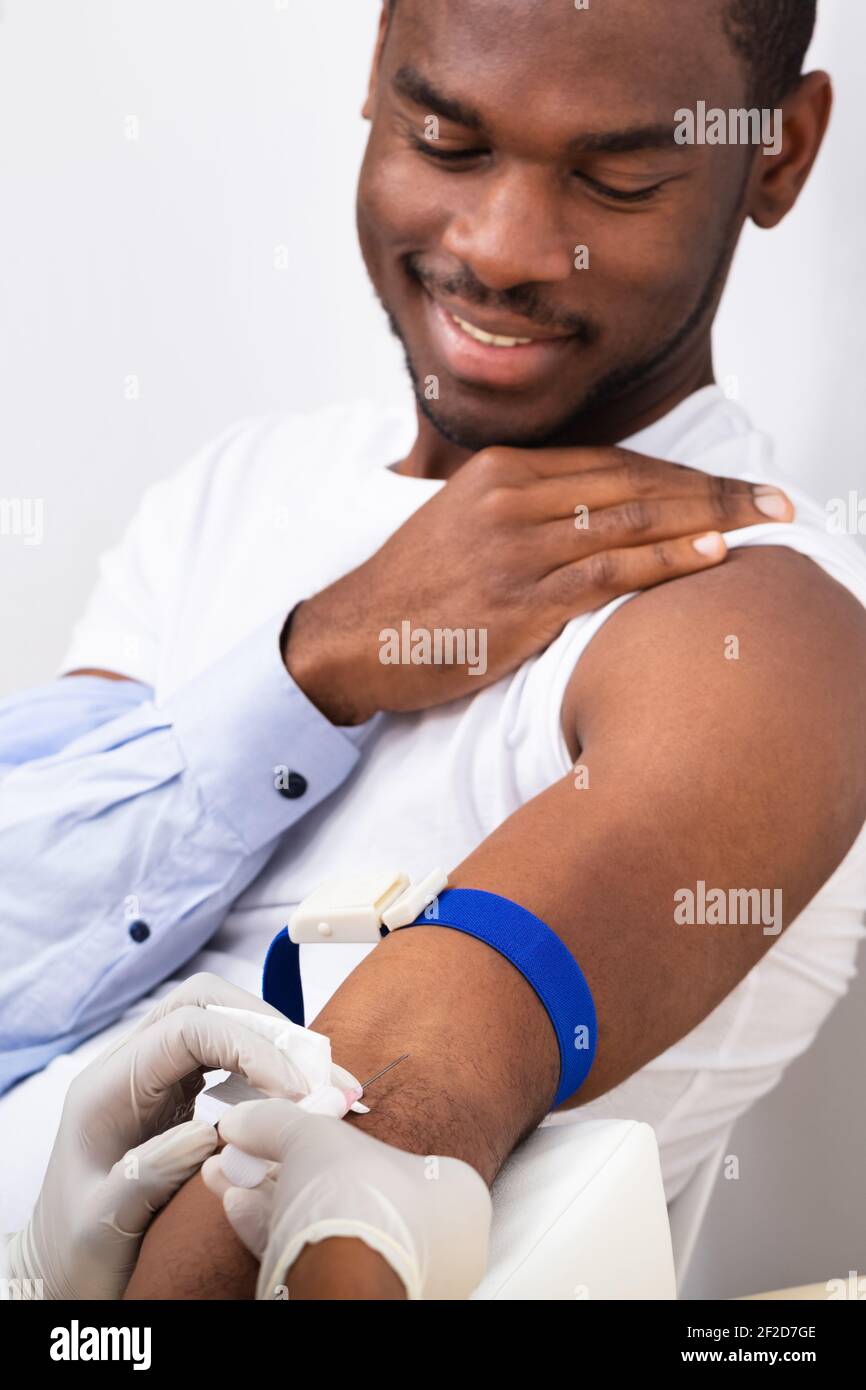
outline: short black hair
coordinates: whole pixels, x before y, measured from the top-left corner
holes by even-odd
[[[735,50],[741,55],[751,72],[752,99],[762,106],[774,106],[796,88],[801,78],[805,57],[813,36],[817,13],[817,0],[726,0],[724,20],[725,31]]]
[[[800,79],[806,54],[814,32],[817,12],[817,0],[724,0],[724,29],[728,38],[751,72],[751,98],[760,105],[774,106],[796,88]],[[396,5],[396,0],[388,0],[389,22]]]

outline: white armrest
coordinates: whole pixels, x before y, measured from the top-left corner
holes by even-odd
[[[487,1275],[472,1297],[480,1300],[675,1299],[676,1285],[668,1219],[655,1136],[648,1125],[631,1121],[589,1121],[537,1129],[509,1159],[494,1186],[491,1257]]]

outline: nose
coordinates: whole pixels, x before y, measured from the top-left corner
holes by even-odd
[[[515,167],[487,177],[475,189],[473,206],[455,211],[448,224],[443,241],[443,249],[465,264],[486,287],[500,291],[528,283],[558,283],[569,278],[574,270],[575,247],[579,240],[563,223],[559,191],[551,187],[549,173],[536,169]]]

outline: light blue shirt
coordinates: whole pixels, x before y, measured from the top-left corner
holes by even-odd
[[[96,677],[69,677],[0,702],[0,1093],[115,1020],[129,1004],[178,970],[215,932],[230,906],[268,860],[281,837],[344,782],[357,763],[366,729],[338,729],[323,716],[288,675],[278,649],[281,621],[262,629],[159,707],[148,686]]]

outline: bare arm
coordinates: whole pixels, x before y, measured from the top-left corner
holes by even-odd
[[[863,748],[866,614],[855,600],[807,560],[790,552],[755,549],[734,554],[726,567],[647,593],[621,609],[594,640],[574,675],[566,702],[573,751],[589,771],[589,789],[577,790],[568,776],[513,814],[450,875],[452,885],[494,890],[527,906],[560,935],[584,970],[599,1010],[599,1049],[593,1071],[572,1104],[587,1102],[611,1089],[695,1027],[737,984],[774,942],[756,925],[688,929],[674,922],[674,893],[700,879],[725,889],[756,886],[782,890],[786,926],[798,915],[841,861],[866,818],[866,768],[851,750]],[[542,1119],[555,1091],[559,1059],[551,1026],[533,991],[506,960],[465,935],[433,926],[395,933],[365,959],[329,1002],[314,1025],[332,1036],[335,1054],[356,1071],[408,1049],[412,1060],[394,1072],[370,1117],[356,1121],[404,1148],[455,1153],[491,1179],[520,1136]],[[739,636],[740,660],[725,659],[725,638]]]
[[[152,1222],[143,1241],[138,1263],[124,1295],[124,1300],[241,1301],[254,1299],[259,1264],[239,1241],[223,1215],[221,1204],[206,1188],[199,1173],[189,1180]],[[405,1297],[403,1285],[388,1265],[360,1240],[340,1239],[305,1248],[292,1268],[292,1299],[356,1299],[399,1300]]]
[[[451,874],[451,885],[493,890],[527,906],[560,935],[580,964],[594,995],[600,1021],[596,1064],[574,1104],[604,1094],[691,1030],[730,992],[774,942],[758,925],[685,928],[674,922],[674,893],[700,879],[722,888],[781,888],[786,926],[795,918],[840,862],[866,818],[866,769],[850,750],[863,747],[864,715],[860,693],[866,681],[866,614],[850,596],[808,561],[788,551],[756,549],[736,553],[726,567],[662,587],[627,604],[601,630],[575,672],[564,708],[572,751],[589,771],[589,789],[577,790],[568,776],[514,814]],[[560,1059],[551,1025],[533,990],[505,959],[463,934],[431,925],[395,933],[369,955],[338,990],[312,1026],[330,1034],[335,1058],[361,1076],[406,1050],[412,1058],[383,1081],[370,1115],[352,1121],[405,1150],[451,1154],[469,1161],[490,1182],[514,1146],[548,1112],[556,1087]],[[725,660],[725,638],[739,638],[740,660]]]

